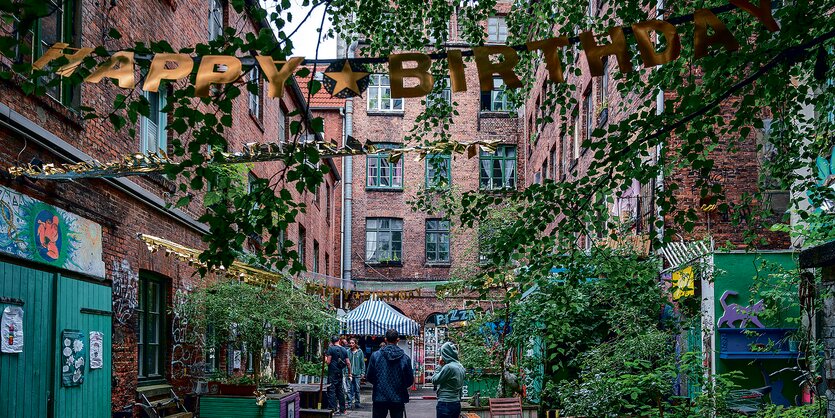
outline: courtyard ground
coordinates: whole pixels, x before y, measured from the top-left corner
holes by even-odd
[[[415,391],[410,391],[410,401],[406,406],[406,418],[434,418],[436,413],[435,410],[436,400],[426,398],[434,398],[435,392],[429,389],[419,389]],[[362,408],[352,410],[348,410],[345,416],[353,418],[372,418],[372,410],[371,399],[372,393],[370,387],[366,388],[364,387],[361,392]]]

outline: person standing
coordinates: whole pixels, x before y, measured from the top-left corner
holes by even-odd
[[[349,397],[350,383],[349,377],[350,375],[350,371],[347,366],[342,369],[342,387],[345,394],[347,400],[346,405],[349,410],[352,406]],[[348,341],[345,335],[341,336],[338,345],[344,350],[346,359],[350,357],[348,346]]]
[[[445,342],[441,348],[441,361],[442,367],[436,371],[432,378],[433,386],[437,394],[436,415],[437,418],[459,418],[461,411],[461,399],[465,376],[465,369],[460,363],[458,357],[458,348],[451,342]]]
[[[326,353],[325,360],[328,366],[328,396],[329,408],[337,415],[341,415],[345,413],[346,406],[345,403],[345,395],[343,383],[343,369],[347,368],[350,374],[350,361],[347,357],[347,351],[339,345],[339,337],[334,335],[331,339],[331,344]]]
[[[365,361],[363,351],[359,348],[358,343],[356,338],[351,338],[349,342],[350,349],[349,354],[349,359],[352,366],[352,373],[349,374],[348,399],[348,404],[356,409],[360,408],[360,387],[361,379],[365,373]]]
[[[386,346],[372,354],[366,373],[367,380],[373,385],[372,402],[372,418],[385,418],[390,412],[391,418],[404,418],[405,404],[409,402],[408,388],[414,384],[414,375],[411,360],[397,345],[399,338],[398,332],[392,328],[386,331]]]

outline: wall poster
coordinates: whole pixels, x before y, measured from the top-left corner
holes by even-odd
[[[84,334],[77,330],[63,330],[62,334],[60,347],[62,356],[61,377],[62,386],[69,387],[82,385],[84,379],[86,348],[84,342]]]

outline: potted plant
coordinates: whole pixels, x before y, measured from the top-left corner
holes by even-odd
[[[256,380],[252,377],[247,375],[242,375],[240,376],[230,377],[220,384],[220,394],[223,395],[248,396],[252,396],[257,388]]]

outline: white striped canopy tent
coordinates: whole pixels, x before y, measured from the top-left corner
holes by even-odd
[[[419,324],[415,321],[398,312],[385,302],[373,298],[362,303],[342,318],[341,325],[343,334],[378,336],[384,336],[388,329],[396,329],[401,336],[415,336],[419,335]]]

